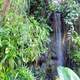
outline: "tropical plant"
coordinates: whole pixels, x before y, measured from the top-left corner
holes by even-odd
[[[22,68],[18,68],[15,70],[11,70],[13,69],[7,68],[6,70],[4,69],[5,70],[1,72],[0,70],[0,80],[35,80],[35,79],[33,75],[29,69],[25,67],[20,67]]]
[[[71,27],[75,26],[74,25],[74,23],[78,18],[80,14],[80,7],[79,3],[78,3],[74,0],[64,0],[61,4],[59,3],[55,3],[55,1],[50,2],[49,9],[49,10],[54,12],[57,11],[62,13],[63,15],[63,17],[66,23],[67,24]]]
[[[72,40],[78,47],[79,49],[80,47],[80,36],[75,30],[72,34]]]
[[[25,0],[10,0],[10,7],[8,11],[5,15],[1,16],[4,19],[1,19],[0,28],[0,67],[1,65],[0,70],[0,79],[3,80],[33,80],[35,79],[33,75],[29,69],[24,66],[28,62],[31,62],[37,59],[39,56],[47,51],[47,47],[46,47],[49,41],[48,42],[49,38],[48,40],[49,33],[49,29],[47,24],[43,22],[44,23],[40,23],[35,19],[36,18],[32,16],[28,16],[28,12],[26,12],[26,10],[29,11],[27,10],[29,6],[27,5],[26,7],[27,1]]]
[[[77,64],[79,65],[80,61],[80,36],[75,30],[72,34],[72,44],[73,42],[72,48],[70,54],[71,52],[70,56],[72,60],[73,59],[76,63]]]
[[[0,0],[0,10],[2,8],[3,0]]]
[[[75,72],[74,72],[69,68],[60,66],[59,65],[57,69],[60,80],[80,80],[80,79]]]

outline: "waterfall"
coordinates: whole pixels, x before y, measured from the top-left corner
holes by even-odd
[[[55,44],[56,42],[55,47],[55,51],[57,55],[58,61],[58,63],[57,64],[62,66],[64,62],[63,60],[63,56],[62,45],[62,39],[61,26],[62,28],[61,23],[61,13],[57,12],[59,13],[56,12],[54,15],[55,23]]]

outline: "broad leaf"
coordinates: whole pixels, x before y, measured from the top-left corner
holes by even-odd
[[[69,68],[60,66],[57,68],[58,72],[58,73],[60,80],[80,80],[80,79],[75,72],[74,72]]]

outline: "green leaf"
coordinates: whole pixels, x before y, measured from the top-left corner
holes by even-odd
[[[75,72],[73,72],[70,68],[59,66],[57,69],[60,80],[80,80],[80,79]]]

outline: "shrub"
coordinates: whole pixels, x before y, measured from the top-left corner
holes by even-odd
[[[1,16],[2,18],[0,26],[0,63],[2,67],[1,66],[0,75],[1,73],[0,78],[2,80],[15,80],[13,79],[18,80],[34,80],[34,78],[31,72],[30,70],[29,72],[29,69],[24,67],[24,64],[28,63],[26,62],[31,62],[37,59],[41,54],[46,52],[47,50],[47,46],[46,48],[48,41],[49,32],[48,25],[45,23],[40,23],[32,16],[30,16],[26,15],[26,8],[24,2],[25,4],[25,0],[15,0],[17,1],[11,0],[10,3],[10,7],[8,11],[5,16]],[[19,67],[21,68],[18,68]]]

